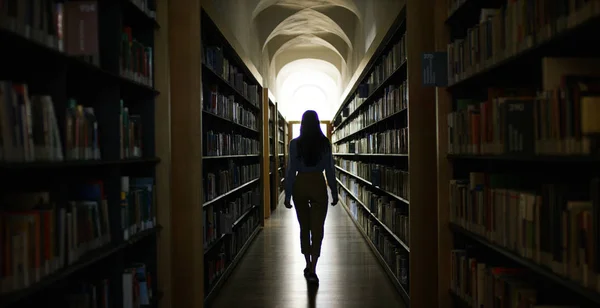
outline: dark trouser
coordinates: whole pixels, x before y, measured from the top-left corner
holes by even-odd
[[[321,246],[324,234],[324,225],[328,208],[328,196],[326,183],[322,172],[306,172],[304,173],[298,173],[295,181],[292,195],[300,227],[301,250],[302,254],[306,254],[318,257],[321,251]]]

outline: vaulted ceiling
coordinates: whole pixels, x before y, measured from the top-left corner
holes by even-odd
[[[256,26],[259,43],[264,61],[269,61],[269,72],[273,75],[275,83],[272,87],[276,89],[278,99],[288,118],[298,118],[303,109],[321,107],[318,111],[324,119],[330,117],[331,107],[339,98],[339,89],[332,91],[331,86],[339,88],[341,83],[341,76],[354,47],[355,33],[361,22],[361,14],[354,0],[259,0],[252,13],[252,20]],[[297,93],[304,93],[298,89],[317,89],[326,96],[319,96],[327,101],[320,104],[313,102],[306,102],[305,106],[300,106],[302,98],[294,97]],[[284,70],[286,66],[295,68],[296,73]],[[329,76],[330,82],[324,82],[323,76]],[[330,65],[338,69],[332,74]],[[303,59],[296,65],[287,65]]]
[[[384,19],[393,19],[399,10],[400,0],[213,0],[213,5],[221,7],[221,14],[224,22],[231,25],[233,32],[249,54],[261,72],[265,86],[272,90],[279,104],[283,105],[284,115],[290,120],[297,120],[308,106],[321,108],[318,112],[325,119],[330,119],[339,105],[342,91],[353,74],[373,39],[374,32],[380,31],[380,25],[385,25]],[[298,93],[305,93],[311,88],[322,94],[303,97],[321,98],[322,102],[304,102]]]

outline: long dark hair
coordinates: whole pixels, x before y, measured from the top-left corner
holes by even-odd
[[[298,158],[303,161],[306,166],[315,166],[326,152],[331,150],[331,144],[326,136],[322,132],[318,115],[314,110],[308,110],[303,114],[301,122],[300,135],[297,140],[298,152]]]

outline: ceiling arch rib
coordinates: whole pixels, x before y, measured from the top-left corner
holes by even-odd
[[[308,39],[312,44],[312,40],[319,39],[328,43],[327,45],[322,44],[314,45],[313,49],[321,49],[326,48],[334,50],[345,62],[349,54],[349,48],[342,39],[332,34],[308,34],[304,35],[279,35],[271,40],[266,51],[271,62],[277,54],[278,56],[283,51],[288,50],[293,47],[295,50],[302,46],[309,50],[311,46],[305,45]],[[289,44],[287,43],[293,40],[297,40]],[[303,57],[305,56],[299,53],[299,57]],[[300,39],[296,39],[301,36],[303,36]]]
[[[290,16],[276,26],[268,36],[263,45],[263,50],[272,39],[279,35],[288,36],[304,34],[313,34],[317,35],[322,34],[332,34],[342,39],[346,43],[348,47],[352,48],[352,42],[342,28],[333,20],[328,16],[322,13],[312,9],[304,9]]]
[[[335,52],[342,60],[344,57],[332,44],[325,40],[317,36],[310,34],[303,34],[297,36],[281,45],[275,52],[273,55],[273,58],[277,57],[280,53],[288,49],[296,47],[315,47],[319,46],[322,48],[326,48],[331,50]]]
[[[278,6],[271,6],[262,11],[260,15],[256,18],[252,20],[257,30],[257,34],[259,43],[259,46],[263,46],[268,37],[279,24],[285,20],[299,11],[297,8],[293,8]]]
[[[257,18],[263,11],[272,6],[276,5],[284,7],[299,9],[309,8],[332,7],[341,7],[346,9],[353,13],[360,21],[362,15],[360,11],[356,5],[353,0],[261,0],[256,6],[252,14],[252,19],[257,21]]]

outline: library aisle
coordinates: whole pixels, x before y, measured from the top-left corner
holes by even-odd
[[[209,307],[222,308],[239,307],[242,301],[247,308],[271,308],[322,307],[333,308],[342,307],[346,308],[363,307],[376,308],[405,307],[401,297],[391,284],[389,279],[349,216],[339,204],[334,207],[330,206],[326,222],[322,256],[317,267],[321,285],[316,289],[307,285],[302,273],[305,263],[299,247],[299,228],[294,210],[288,210],[281,203],[265,223],[265,228],[250,247],[238,266]]]

